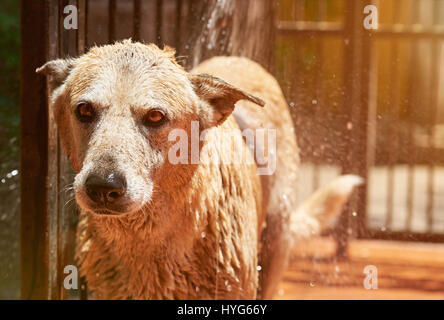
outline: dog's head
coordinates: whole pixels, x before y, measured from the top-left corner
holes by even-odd
[[[206,75],[191,75],[176,63],[173,50],[167,47],[162,50],[156,46],[127,41],[93,48],[86,54],[75,59],[55,60],[45,64],[36,71],[48,75],[52,94],[51,100],[60,135],[62,145],[76,173],[74,188],[77,201],[83,209],[98,214],[118,215],[138,211],[153,199],[153,191],[165,189],[165,185],[179,187],[189,178],[181,165],[175,166],[168,162],[168,151],[175,142],[167,138],[172,129],[182,129],[190,135],[191,121],[197,121],[200,129],[207,129],[222,123],[233,111],[235,102],[241,99],[247,99],[258,104],[264,104],[260,100],[216,78]]]

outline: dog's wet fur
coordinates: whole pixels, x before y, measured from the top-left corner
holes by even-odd
[[[89,52],[77,58],[50,61],[36,71],[49,76],[52,109],[55,115],[62,145],[76,174],[74,186],[76,200],[81,210],[77,243],[77,261],[96,299],[237,299],[272,298],[285,267],[292,240],[319,232],[331,216],[335,216],[359,179],[352,176],[340,178],[300,206],[294,202],[299,164],[298,150],[288,106],[277,81],[258,64],[245,58],[235,57],[216,57],[206,61],[190,72],[185,71],[175,60],[174,49],[124,40],[114,44],[91,48]],[[270,151],[268,144],[257,144],[252,148],[275,153],[276,169],[271,175],[259,175],[254,156],[242,138],[242,129],[276,129],[276,149]],[[205,141],[199,145],[200,162],[170,163],[168,153],[176,142],[168,138],[173,129],[182,129],[191,137],[191,122],[197,123],[200,131],[206,130]],[[245,154],[246,161],[227,163],[208,160],[213,154]],[[225,138],[223,130],[231,130],[239,143],[229,144],[217,143]],[[160,114],[161,122],[149,122]]]

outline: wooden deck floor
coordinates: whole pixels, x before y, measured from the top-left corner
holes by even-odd
[[[324,238],[298,242],[293,252],[291,261],[275,299],[437,299],[444,300],[444,244],[431,244],[385,241],[369,241],[357,240],[350,242],[347,260],[339,261],[334,259],[335,243],[332,239]],[[373,265],[377,267],[378,275],[378,289],[365,289],[363,283],[366,276],[363,271],[366,265]]]

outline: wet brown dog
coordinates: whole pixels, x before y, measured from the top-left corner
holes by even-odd
[[[319,232],[330,216],[335,215],[359,178],[352,176],[341,177],[299,206],[294,201],[299,161],[293,126],[285,100],[276,80],[257,64],[247,59],[234,57],[219,57],[208,60],[190,74],[177,64],[172,49],[126,41],[93,49],[77,59],[50,61],[36,71],[49,75],[52,92],[52,103],[63,147],[76,173],[74,188],[77,202],[82,210],[78,236],[77,255],[81,272],[97,299],[234,299],[271,298],[285,266],[291,242],[295,238]]]

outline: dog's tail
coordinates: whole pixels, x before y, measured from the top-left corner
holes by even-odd
[[[330,225],[341,212],[342,207],[349,198],[355,186],[361,185],[364,181],[361,177],[354,175],[344,175],[337,178],[311,195],[310,197],[303,202],[291,216],[290,221],[290,229],[294,237],[298,238],[307,237],[321,233],[326,227]]]

